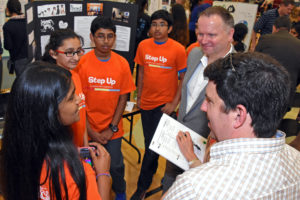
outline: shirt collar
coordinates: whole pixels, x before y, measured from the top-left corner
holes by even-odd
[[[282,132],[277,130],[276,137],[270,138],[239,138],[227,140],[219,142],[218,142],[211,147],[211,149],[210,153],[211,159],[217,159],[225,156],[230,154],[247,153],[267,153],[279,151],[284,147],[285,141],[285,133]]]

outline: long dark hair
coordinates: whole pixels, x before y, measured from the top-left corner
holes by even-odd
[[[59,113],[58,107],[61,102],[66,96],[69,90],[71,82],[71,73],[67,70],[49,63],[41,62],[35,62],[29,66],[14,82],[12,88],[6,114],[3,136],[1,170],[1,178],[4,196],[6,200],[24,199],[32,200],[39,199],[39,194],[40,182],[44,182],[49,181],[51,199],[55,198],[58,200],[62,200],[62,194],[66,194],[66,199],[68,199],[68,189],[66,183],[65,172],[64,167],[67,167],[80,192],[80,200],[86,200],[86,182],[84,170],[76,149],[72,141],[72,135],[67,127],[60,122],[58,117]],[[46,161],[47,171],[47,180],[40,180],[42,166]]]
[[[56,30],[51,33],[49,42],[46,46],[44,55],[42,56],[42,60],[48,62],[56,64],[56,60],[49,54],[50,50],[56,51],[61,45],[62,47],[64,40],[72,38],[76,38],[80,40],[80,41],[83,46],[84,42],[83,37],[75,33],[73,30],[69,29],[61,29],[57,30]]]
[[[188,32],[187,19],[184,7],[183,6],[179,4],[175,4],[171,9],[171,12],[174,20],[173,27],[173,28],[169,36],[173,39],[177,41],[186,47],[189,42],[189,36]]]

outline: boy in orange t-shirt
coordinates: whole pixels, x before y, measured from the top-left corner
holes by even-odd
[[[135,62],[140,65],[138,80],[137,104],[141,109],[141,113],[144,137],[145,137],[145,153],[139,178],[137,189],[131,199],[143,199],[146,191],[149,187],[152,181],[152,177],[156,171],[158,164],[158,155],[149,149],[149,146],[159,121],[163,113],[170,115],[174,112],[180,100],[181,90],[181,83],[183,79],[186,68],[186,54],[185,49],[181,44],[170,38],[168,36],[172,29],[172,24],[173,20],[170,14],[164,10],[158,10],[151,15],[151,25],[150,32],[153,36],[153,38],[143,40],[139,45],[136,53]],[[178,85],[178,72],[180,75],[180,81]]]
[[[116,38],[116,28],[110,18],[99,16],[93,20],[91,27],[91,32],[90,36],[91,40],[95,44],[96,48],[82,57],[76,69],[80,77],[82,83],[83,91],[86,97],[87,121],[87,128],[89,137],[94,141],[101,143],[107,150],[110,154],[111,158],[111,167],[110,171],[113,181],[112,188],[116,194],[116,199],[126,199],[126,184],[124,178],[124,169],[123,156],[121,150],[121,140],[124,133],[122,123],[122,115],[124,111],[128,95],[132,91],[136,89],[133,81],[128,62],[121,56],[111,50]]]

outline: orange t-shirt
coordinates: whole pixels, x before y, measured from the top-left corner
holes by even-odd
[[[200,47],[200,45],[198,41],[197,41],[193,43],[187,47],[186,52],[187,58],[192,49],[196,47]]]
[[[120,96],[135,90],[135,87],[128,63],[126,59],[112,51],[110,59],[107,61],[100,61],[96,56],[93,50],[82,57],[78,65],[75,70],[78,71],[82,83],[83,91],[86,97],[87,117],[92,129],[97,132],[100,132],[109,127],[114,115]],[[124,134],[122,121],[121,119],[118,125],[119,131],[113,135],[112,139],[120,138]]]
[[[72,79],[74,83],[75,87],[75,92],[81,99],[80,106],[79,104],[80,113],[79,111],[80,119],[79,121],[72,124],[71,126],[73,133],[73,140],[76,146],[81,147],[83,146],[83,139],[86,128],[86,113],[85,96],[82,90],[82,86],[80,78],[76,71],[70,70],[70,71],[72,74]]]
[[[139,44],[135,58],[135,62],[140,65],[144,66],[143,86],[142,90],[141,99],[141,108],[145,110],[150,110],[155,108],[166,103],[173,101],[177,91],[178,85],[178,71],[184,70],[186,67],[186,54],[184,46],[174,40],[170,38],[163,44],[156,44],[153,38],[149,38],[144,40]]]
[[[88,164],[82,161],[86,177],[87,193],[87,200],[101,200],[101,197],[98,191],[98,187],[97,186],[95,173],[91,166]],[[68,194],[69,200],[78,200],[79,198],[79,191],[75,182],[72,177],[70,172],[67,166],[65,165],[64,167],[66,184],[68,189]],[[46,162],[44,162],[41,172],[40,181],[41,185],[43,182],[44,184],[40,186],[40,199],[43,200],[50,200],[51,194],[50,196],[49,189],[49,179],[45,180],[47,176],[47,169]],[[65,199],[63,185],[61,185],[61,187],[63,198],[61,199]]]

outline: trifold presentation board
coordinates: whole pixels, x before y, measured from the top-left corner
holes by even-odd
[[[43,55],[45,47],[49,40],[51,32],[58,29],[64,29],[68,28],[73,30],[84,38],[84,43],[83,48],[87,52],[93,49],[94,45],[90,39],[90,26],[93,19],[100,15],[111,17],[116,27],[116,41],[113,50],[127,59],[131,67],[133,65],[136,31],[136,27],[138,7],[134,4],[105,1],[56,1],[35,1],[27,4],[25,7],[25,12],[27,20],[28,48],[29,59],[33,60],[38,59]]]

